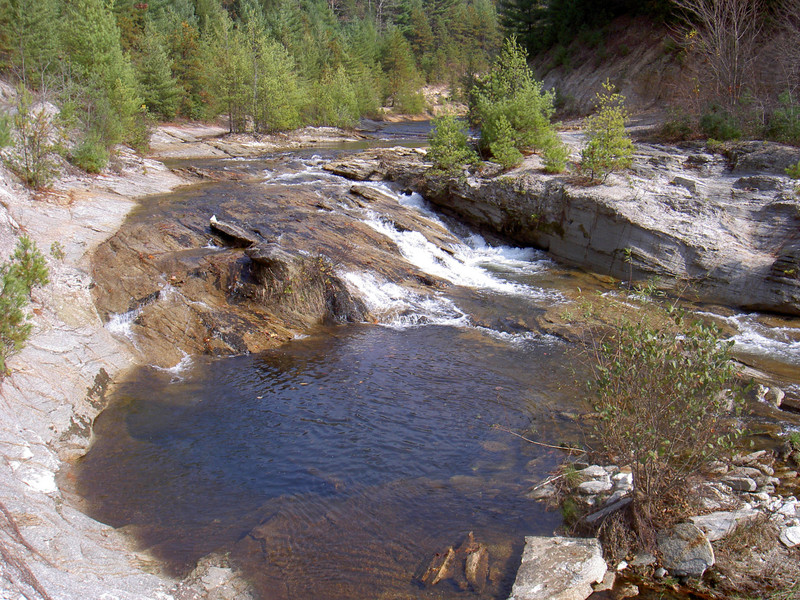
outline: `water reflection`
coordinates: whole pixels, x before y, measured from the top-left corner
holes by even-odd
[[[353,326],[297,341],[272,353],[216,360],[196,360],[182,382],[170,383],[173,375],[142,367],[120,386],[114,404],[97,418],[95,444],[77,468],[78,488],[92,516],[117,527],[125,527],[177,573],[184,573],[202,555],[223,546],[232,547],[241,565],[262,565],[264,545],[251,542],[268,536],[273,554],[299,552],[321,569],[354,561],[365,552],[373,552],[388,540],[407,549],[393,564],[381,566],[395,586],[413,591],[412,575],[417,561],[471,529],[504,548],[497,561],[507,561],[524,534],[551,532],[559,519],[523,496],[532,479],[538,479],[561,458],[490,427],[496,423],[519,431],[529,427],[532,419],[551,424],[548,405],[568,406],[571,400],[556,382],[571,377],[563,368],[563,347],[549,340],[508,345],[478,331],[429,326],[401,331],[376,326]],[[337,587],[353,593],[374,579],[354,576],[346,586],[337,575]],[[329,589],[333,583],[322,578],[313,597],[339,597]],[[505,575],[499,571],[490,595],[507,593]],[[544,439],[559,440],[565,431],[550,427],[537,433]],[[349,539],[357,539],[360,547],[354,555]],[[367,518],[375,520],[372,530],[364,524]],[[332,512],[347,516],[330,521]],[[287,582],[298,575],[286,572]]]

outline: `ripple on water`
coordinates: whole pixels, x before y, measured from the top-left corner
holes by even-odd
[[[383,593],[393,597],[423,597],[411,580],[419,563],[471,531],[493,547],[495,578],[484,597],[506,596],[523,535],[552,532],[559,519],[523,497],[531,478],[541,477],[561,457],[492,429],[494,422],[519,430],[529,426],[544,398],[562,394],[552,374],[562,368],[560,348],[535,342],[510,345],[474,330],[430,327],[399,331],[380,327],[358,326],[333,330],[333,335],[310,337],[264,355],[196,361],[181,381],[171,383],[171,374],[143,368],[121,386],[112,406],[97,418],[95,444],[77,469],[78,490],[87,500],[91,515],[117,527],[124,526],[177,573],[183,572],[200,556],[224,545],[263,590],[284,586],[290,598],[373,598]],[[557,440],[562,431],[540,430],[539,436]],[[510,448],[508,453],[491,452],[500,442]],[[437,590],[436,597],[448,597],[450,591]]]

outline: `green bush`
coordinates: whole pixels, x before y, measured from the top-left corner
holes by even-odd
[[[667,120],[662,124],[660,133],[662,137],[668,141],[673,142],[687,140],[692,138],[694,134],[694,117],[684,110],[673,108],[668,111]]]
[[[776,141],[793,144],[800,144],[800,104],[797,104],[788,92],[784,92],[779,98],[780,104],[780,108],[776,109],[772,114],[767,129],[767,136]]]
[[[89,173],[100,173],[109,161],[109,155],[108,151],[102,143],[95,137],[88,137],[79,145],[73,150],[70,156],[71,163]]]
[[[507,161],[516,154],[508,150],[509,143],[519,153],[532,150],[541,151],[551,144],[555,133],[551,120],[554,110],[555,92],[543,90],[542,83],[534,79],[527,62],[526,53],[512,37],[506,43],[485,80],[476,82],[469,94],[470,120],[481,129],[480,146],[482,151],[492,153],[493,146],[505,153],[503,158]]]
[[[800,179],[800,160],[798,163],[789,167],[785,169],[786,174],[793,179]]]
[[[742,389],[735,393],[737,370],[729,355],[732,343],[721,341],[719,328],[699,321],[687,322],[681,313],[673,313],[674,324],[654,327],[647,323],[627,321],[618,325],[612,334],[594,348],[594,379],[590,385],[594,407],[600,417],[597,432],[605,458],[617,464],[632,466],[634,486],[634,509],[640,525],[652,524],[685,499],[687,479],[726,450],[737,433],[728,417],[732,405],[742,401]]]
[[[430,147],[427,155],[436,169],[447,172],[456,171],[466,164],[477,162],[477,155],[471,147],[464,123],[450,114],[434,119],[429,138]]]
[[[30,335],[31,324],[27,322],[25,308],[30,298],[31,289],[37,285],[45,285],[48,280],[48,272],[44,258],[32,240],[26,236],[22,236],[19,240],[10,261],[0,264],[0,378],[6,373],[6,359],[21,348]]]
[[[721,141],[734,140],[741,138],[742,134],[742,129],[735,116],[719,107],[715,105],[702,115],[699,122],[701,131],[707,136]]]
[[[515,145],[515,140],[514,131],[506,117],[501,114],[496,120],[492,121],[485,131],[488,138],[493,140],[489,146],[491,154],[495,161],[507,169],[512,168],[522,163],[523,159],[523,155]]]
[[[552,137],[545,140],[542,154],[545,165],[545,171],[549,173],[560,173],[565,171],[567,167],[567,161],[570,152],[568,147],[562,142],[554,130]]]
[[[633,144],[625,129],[625,122],[628,117],[624,104],[624,96],[614,92],[614,87],[608,79],[602,84],[603,90],[596,95],[596,112],[585,120],[587,143],[581,154],[581,169],[589,171],[592,179],[598,178],[605,180],[611,172],[631,166],[633,151]]]
[[[12,120],[16,135],[13,151],[8,160],[8,166],[15,172],[30,186],[37,189],[46,186],[55,174],[56,166],[50,155],[56,150],[56,146],[52,139],[57,133],[54,120],[41,106],[35,109],[32,95],[25,87],[19,86],[17,96],[17,111]]]
[[[407,89],[400,89],[395,96],[394,106],[400,113],[410,115],[418,115],[424,113],[426,109],[426,102],[423,92]]]

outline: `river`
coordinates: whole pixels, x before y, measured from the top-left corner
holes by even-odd
[[[400,192],[382,183],[368,184],[393,199],[420,229],[412,229],[370,208],[340,202],[350,183],[321,169],[326,160],[365,146],[361,144],[275,154],[260,159],[204,161],[203,166],[247,173],[248,181],[205,184],[144,204],[131,220],[210,213],[247,214],[284,244],[292,245],[298,225],[280,227],[269,196],[311,189],[330,213],[347,215],[391,242],[401,261],[445,284],[427,293],[345,261],[336,266],[337,274],[368,308],[374,322],[318,327],[272,351],[231,357],[188,356],[172,368],[140,366],[119,383],[109,406],[95,421],[93,447],[75,468],[83,509],[96,519],[128,531],[174,575],[186,575],[202,555],[225,551],[264,598],[329,599],[508,597],[525,535],[549,535],[560,525],[560,513],[525,497],[528,490],[566,457],[564,451],[523,441],[511,431],[547,444],[581,443],[583,439],[574,415],[584,412],[585,369],[575,347],[537,330],[531,318],[556,305],[571,310],[566,291],[581,288],[609,294],[615,291],[588,274],[558,266],[539,251],[496,245],[433,212],[419,195]],[[448,584],[425,589],[414,578],[435,553],[459,542],[470,530],[490,551],[490,573],[487,588],[467,592]],[[726,314],[743,350],[792,372],[800,362],[800,337],[795,323],[771,327],[756,316]],[[373,144],[418,145],[425,126],[384,132]],[[112,316],[108,327],[136,343],[133,311]],[[451,240],[446,246],[430,241],[443,228]],[[212,241],[196,251],[205,255],[221,251]]]

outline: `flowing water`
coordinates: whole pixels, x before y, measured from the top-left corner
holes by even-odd
[[[444,252],[418,231],[401,229],[378,213],[362,210],[359,219],[394,242],[406,262],[452,285],[444,292],[422,294],[362,269],[338,272],[379,322],[326,328],[264,354],[224,358],[188,357],[172,370],[140,367],[118,386],[112,404],[95,421],[96,442],[77,468],[79,490],[92,517],[129,531],[175,574],[186,574],[200,557],[216,550],[225,550],[266,598],[310,599],[508,597],[525,535],[549,535],[560,523],[560,515],[525,497],[527,490],[565,457],[562,451],[526,442],[507,432],[523,432],[549,445],[579,440],[579,433],[568,413],[581,411],[580,368],[569,346],[530,327],[528,317],[565,300],[563,290],[594,281],[554,264],[538,251],[489,245],[481,237],[440,220],[418,195],[401,195],[380,184],[374,184],[421,218],[450,229],[462,241]],[[259,180],[247,185],[226,183],[192,188],[183,205],[213,209],[215,202],[264,202],[252,186],[312,186],[321,195],[335,200],[350,184],[321,170],[321,165],[343,148],[275,155],[261,160],[216,161],[208,165],[259,174]],[[413,577],[434,555],[471,532],[491,549],[490,584],[481,592],[466,592],[453,586],[419,587]],[[747,315],[728,316],[744,352],[767,355],[791,372],[800,362],[797,323],[776,327]],[[175,204],[153,204],[143,211],[177,210]],[[111,321],[124,334],[124,318]]]

